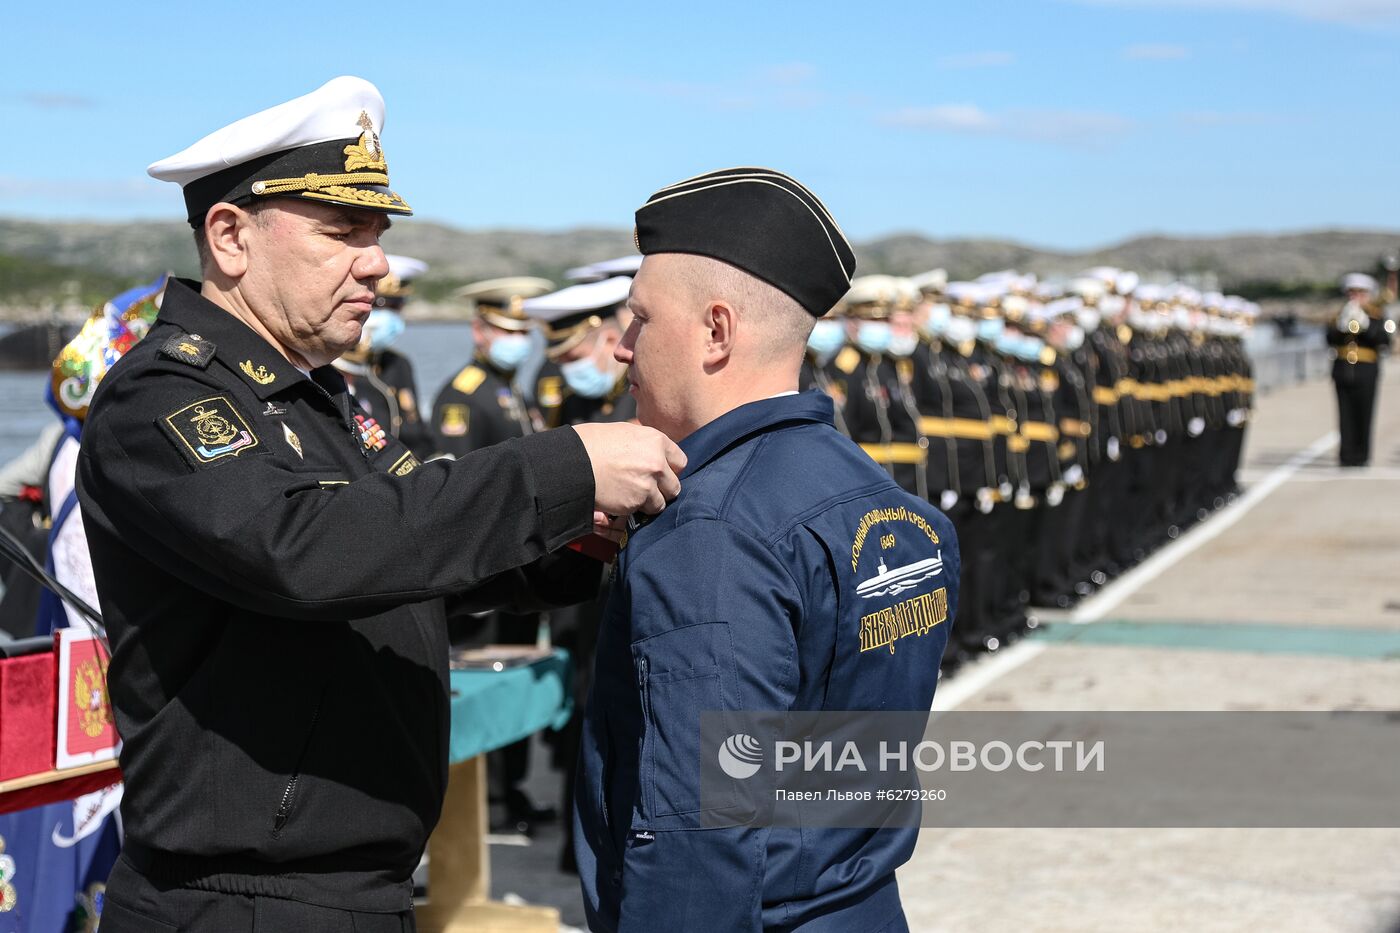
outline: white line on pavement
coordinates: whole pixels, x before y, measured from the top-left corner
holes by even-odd
[[[952,710],[1001,677],[1033,659],[1046,649],[1046,643],[1038,639],[1031,638],[984,656],[959,670],[947,683],[940,683],[936,691],[931,709],[935,712]]]
[[[1099,620],[1145,584],[1235,524],[1257,504],[1310,463],[1335,447],[1340,440],[1337,432],[1329,432],[1254,483],[1232,504],[1180,538],[1159,550],[1156,554],[1093,596],[1066,618],[1072,624],[1088,624]],[[1031,638],[982,658],[963,668],[945,684],[939,685],[931,708],[933,712],[949,711],[956,708],[1003,676],[1027,663],[1046,650],[1047,642]]]
[[[1233,526],[1260,502],[1304,467],[1336,446],[1340,440],[1337,432],[1329,432],[1276,468],[1246,490],[1236,501],[1181,537],[1160,549],[1153,555],[1086,601],[1069,616],[1068,621],[1073,624],[1085,624],[1099,620],[1148,582]]]

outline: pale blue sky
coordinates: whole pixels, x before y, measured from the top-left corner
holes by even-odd
[[[932,235],[1008,237],[1045,246],[1084,248],[1147,232],[1191,234],[1340,227],[1400,229],[1400,0],[1016,0],[835,3],[412,3],[353,6],[244,0],[237,3],[17,3],[0,26],[0,115],[7,142],[0,165],[0,215],[47,218],[180,218],[179,190],[147,179],[143,167],[233,119],[307,92],[336,74],[359,74],[377,83],[387,99],[386,145],[394,186],[424,217],[470,228],[562,229],[580,225],[625,226],[650,191],[684,177],[725,165],[764,164],[790,172],[821,195],[853,239],[909,230]]]

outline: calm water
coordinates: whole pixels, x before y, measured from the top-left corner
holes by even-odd
[[[409,324],[395,348],[409,356],[415,367],[419,395],[425,408],[430,405],[439,388],[470,359],[472,351],[471,328],[465,323],[414,322]],[[57,419],[44,400],[48,371],[34,372],[0,372],[0,464],[8,462],[36,440],[42,429]]]

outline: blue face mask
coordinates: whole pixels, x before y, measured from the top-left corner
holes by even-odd
[[[840,321],[832,320],[818,320],[807,340],[807,347],[817,358],[821,363],[829,360],[845,342],[844,328]]]
[[[1014,352],[1016,356],[1027,362],[1035,362],[1039,360],[1044,345],[1042,340],[1037,337],[1027,335],[1021,337],[1018,341],[1017,348]]]
[[[616,383],[615,377],[601,369],[590,356],[582,359],[561,364],[560,369],[566,383],[575,394],[588,398],[596,399],[605,397]]]
[[[1004,331],[1004,321],[1000,319],[980,320],[977,326],[977,338],[985,342],[996,343]]]
[[[493,339],[487,352],[487,356],[492,365],[503,371],[512,372],[527,358],[531,350],[530,339],[522,334],[499,335]]]
[[[881,321],[864,321],[859,324],[855,341],[860,348],[868,353],[882,353],[889,348],[892,338],[892,332],[888,323]]]
[[[913,333],[893,335],[890,340],[888,353],[893,356],[903,358],[910,357],[918,346],[918,337]]]
[[[993,341],[993,346],[998,353],[1009,356],[1017,356],[1019,346],[1020,338],[1019,334],[1009,333],[1003,330],[997,334]]]
[[[952,316],[950,307],[945,304],[936,304],[931,306],[927,317],[920,327],[927,336],[939,336],[943,335]]]
[[[945,338],[954,345],[960,344],[973,339],[977,336],[977,322],[965,317],[951,317],[945,326],[944,333]]]
[[[382,351],[394,343],[402,334],[406,325],[398,312],[386,309],[376,309],[371,312],[363,326],[363,331],[372,352]]]

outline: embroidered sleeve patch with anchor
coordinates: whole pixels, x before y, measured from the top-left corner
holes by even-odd
[[[258,446],[259,440],[233,404],[225,396],[215,396],[192,403],[166,416],[162,421],[165,428],[177,439],[178,445],[188,452],[197,463],[210,463],[225,457],[234,456]]]
[[[161,356],[203,369],[207,367],[217,348],[214,343],[196,334],[179,334],[167,340],[158,351]]]

